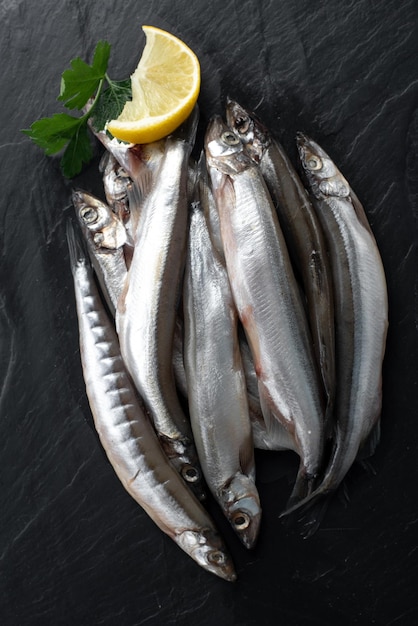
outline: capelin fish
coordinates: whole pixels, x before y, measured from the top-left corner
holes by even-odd
[[[187,554],[206,570],[228,581],[236,580],[232,562],[220,537],[211,519],[171,465],[162,450],[157,437],[138,397],[121,357],[117,336],[104,308],[94,280],[92,271],[72,228],[67,231],[76,300],[80,340],[80,352],[87,393],[96,428],[102,445],[112,466],[125,489],[153,520],[161,530],[174,540]]]
[[[245,379],[239,349],[237,329],[237,314],[233,300],[226,270],[213,248],[202,206],[196,199],[191,205],[188,250],[184,283],[184,354],[190,415],[194,438],[202,469],[208,486],[240,540],[248,549],[253,547],[258,536],[261,518],[260,500],[255,483],[255,467],[252,434],[247,400]]]
[[[324,150],[314,141],[300,133],[297,138],[300,159],[313,195],[316,209],[325,233],[331,261],[335,305],[337,394],[335,415],[336,419],[334,447],[321,484],[311,496],[313,502],[335,490],[341,482],[359,453],[363,453],[365,447],[370,455],[378,443],[381,406],[382,368],[388,323],[388,310],[386,280],[380,255],[363,208],[352,191],[349,184]],[[319,523],[315,512],[310,514],[314,530]]]
[[[330,429],[335,396],[335,346],[333,300],[331,271],[321,225],[302,183],[283,147],[272,136],[268,130],[259,120],[234,101],[228,100],[226,108],[227,123],[245,144],[246,151],[254,162],[258,163],[275,205],[291,258],[301,279],[307,303],[308,314],[315,354],[325,393],[327,430]]]
[[[109,207],[97,198],[86,192],[79,190],[75,190],[72,195],[72,199],[76,215],[86,242],[91,260],[107,303],[114,316],[127,274],[124,249],[127,237],[122,221]]]
[[[323,417],[319,387],[312,349],[312,342],[303,304],[274,207],[260,171],[245,152],[242,141],[216,116],[209,125],[205,140],[206,156],[219,213],[222,239],[227,269],[236,306],[250,346],[258,379],[259,393],[266,422],[276,417],[295,439],[301,460],[298,475],[290,502],[297,501],[311,492],[321,466],[323,446]]]
[[[152,178],[158,169],[165,149],[165,139],[147,144],[129,144],[110,137],[104,130],[98,131],[95,129],[90,117],[88,124],[91,130],[96,137],[120,165],[127,174],[138,186],[142,192],[144,185],[147,187],[144,191],[148,191],[152,183]],[[83,110],[88,110],[90,105]]]
[[[124,169],[110,152],[105,151],[99,164],[99,171],[102,173],[103,185],[107,203],[121,220],[124,224],[129,221],[130,214],[128,189],[132,184],[132,180]]]
[[[189,421],[182,410],[176,390],[172,365],[173,341],[181,279],[183,274],[186,251],[188,208],[187,188],[188,162],[194,141],[198,118],[198,113],[196,109],[184,126],[166,140],[166,150],[162,160],[157,179],[142,208],[141,218],[135,234],[135,248],[124,291],[116,313],[116,325],[119,335],[122,355],[135,384],[147,407],[165,452],[182,476],[199,497],[203,497],[201,475]]]
[[[119,174],[124,173],[131,179],[126,188],[129,208],[129,214],[124,222],[130,236],[135,232],[140,216],[141,208],[144,201],[151,189],[158,171],[165,148],[165,139],[147,144],[129,144],[110,137],[104,130],[98,132],[94,127],[91,117],[88,122],[90,128],[93,133],[123,170],[116,168]],[[85,108],[86,112],[92,104],[90,103]],[[110,175],[109,184],[112,184],[112,175]]]

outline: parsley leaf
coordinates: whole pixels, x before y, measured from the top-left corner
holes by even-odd
[[[84,164],[88,163],[93,158],[93,151],[86,122],[79,126],[78,130],[73,136],[67,146],[60,163],[64,175],[69,178],[72,177],[80,172]]]
[[[25,129],[22,132],[29,136],[36,144],[44,150],[47,155],[52,155],[60,151],[68,142],[77,131],[80,124],[80,118],[76,118],[64,113],[60,113],[48,118],[42,118],[36,121],[32,124],[30,129]]]
[[[90,66],[78,57],[71,61],[71,68],[63,72],[61,80],[61,85],[60,94],[57,99],[64,102],[65,106],[70,109],[82,109],[90,98],[97,90],[101,82],[105,77],[110,53],[110,44],[104,41],[99,41],[95,49],[92,66]]]
[[[107,69],[111,46],[105,41],[99,41],[94,51],[93,62],[89,65],[78,57],[71,61],[71,69],[66,70],[62,73],[60,92],[58,100],[63,102],[65,107],[69,109],[84,109],[84,114],[79,117],[75,117],[66,113],[59,113],[35,121],[30,128],[21,130],[49,156],[57,153],[64,149],[61,161],[61,169],[66,177],[71,178],[79,173],[84,165],[90,161],[93,155],[87,123],[91,116],[95,129],[100,130],[104,128],[107,121],[118,117],[126,101],[131,98],[131,87],[130,80],[122,81],[112,81],[107,74]],[[103,88],[107,82],[107,89]],[[89,102],[88,111],[86,106]]]
[[[131,80],[130,79],[122,81],[111,81],[107,76],[108,88],[102,92],[98,100],[92,119],[93,126],[96,131],[104,130],[107,121],[111,119],[116,119],[120,114],[127,100],[132,98]]]

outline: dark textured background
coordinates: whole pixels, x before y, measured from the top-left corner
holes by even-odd
[[[285,626],[406,625],[418,623],[418,468],[416,298],[417,289],[416,226],[418,199],[418,7],[417,1],[375,0],[224,1],[41,0],[0,0],[1,115],[0,272],[0,622],[7,626],[44,625],[112,625],[245,626],[279,624]],[[143,47],[141,24],[157,25],[178,35],[198,53],[202,65],[201,130],[212,113],[221,112],[227,94],[256,110],[294,157],[294,132],[305,130],[331,154],[364,203],[383,258],[389,288],[390,326],[384,370],[384,395],[381,442],[370,468],[354,467],[346,481],[347,499],[336,498],[316,536],[306,541],[284,528],[278,516],[291,490],[296,465],[293,456],[258,454],[258,482],[265,514],[257,549],[246,553],[210,503],[236,562],[239,580],[231,585],[203,571],[161,533],[122,488],[99,445],[93,429],[79,362],[77,327],[65,232],[73,184],[102,194],[97,166],[101,150],[97,145],[95,162],[74,182],[62,179],[57,159],[48,158],[20,132],[38,118],[56,112],[60,75],[75,55],[89,60],[97,40],[106,39],[113,45],[109,72],[113,78],[126,78],[136,65]]]

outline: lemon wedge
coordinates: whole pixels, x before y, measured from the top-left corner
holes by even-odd
[[[185,43],[168,32],[152,26],[142,26],[147,41],[135,72],[131,76],[132,100],[127,102],[118,118],[107,123],[106,128],[115,138],[134,144],[149,143],[160,139],[170,134],[188,118],[197,100],[200,88],[200,65],[197,57]]]

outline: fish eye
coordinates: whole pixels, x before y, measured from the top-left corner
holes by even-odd
[[[83,220],[85,224],[93,224],[97,221],[99,217],[99,213],[98,212],[94,207],[87,206],[82,208],[81,207],[79,214],[80,214],[80,218]]]
[[[250,523],[250,519],[249,517],[246,513],[240,512],[239,512],[233,517],[233,521],[234,527],[238,530],[242,530],[247,529]]]
[[[239,144],[240,142],[239,138],[232,132],[230,131],[225,131],[222,135],[221,137],[224,143],[231,146]]]
[[[190,483],[194,483],[198,481],[200,476],[198,471],[197,468],[191,465],[184,465],[181,471],[182,476],[186,481]]]
[[[306,163],[307,167],[311,170],[316,171],[321,169],[323,164],[320,158],[316,156],[311,156],[307,159]]]
[[[225,556],[223,552],[218,550],[214,550],[216,551],[209,552],[207,557],[209,562],[213,563],[217,565],[221,565],[225,563],[226,560]]]

